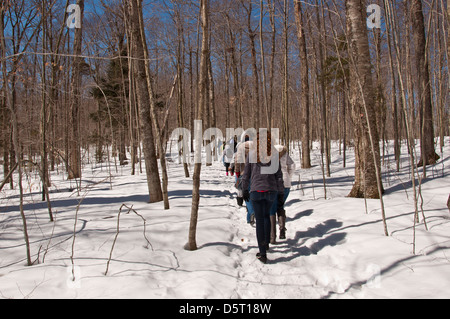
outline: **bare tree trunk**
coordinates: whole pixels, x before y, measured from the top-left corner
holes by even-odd
[[[3,129],[2,134],[3,156],[3,171],[5,175],[8,171],[12,171],[9,164],[9,156],[10,156],[9,152],[10,148],[10,130]],[[2,122],[1,124],[3,128],[8,127],[10,115],[8,109],[6,101],[6,96],[3,96],[1,103],[1,114]],[[10,183],[12,180],[12,173],[5,181],[5,183]],[[2,23],[3,19],[0,23]]]
[[[147,64],[145,58],[144,48],[145,44],[141,34],[140,21],[141,11],[140,0],[133,0],[131,1],[124,1],[125,10],[127,19],[127,26],[130,30],[129,34],[131,37],[130,41],[132,51],[130,55],[133,60],[132,63],[136,81],[136,88],[137,100],[141,121],[140,121],[143,138],[143,146],[150,203],[163,201],[163,197],[156,156],[155,144],[152,129],[153,125],[152,120],[152,116],[150,108],[152,101],[149,93]]]
[[[352,114],[355,124],[355,183],[348,197],[380,198],[380,202],[385,235],[389,236],[386,221],[383,198],[383,188],[381,178],[381,173],[379,147],[379,140],[376,126],[375,103],[375,93],[372,78],[369,47],[366,24],[366,18],[365,1],[361,0],[346,0],[347,24],[347,28],[349,39],[350,79],[350,101],[352,105]]]
[[[224,70],[225,91],[226,107],[225,105],[226,110],[226,114],[225,127],[227,128],[231,127],[231,110],[230,105],[231,107],[230,94],[230,72],[231,74],[229,63],[229,58],[227,53],[224,49],[224,59],[225,63]]]
[[[7,9],[8,3],[4,2],[0,5],[0,41],[1,63],[5,95],[6,103],[11,115],[12,133],[12,139],[15,156],[13,166],[17,163],[18,175],[19,196],[20,202],[19,204],[21,219],[22,217],[23,231],[26,247],[27,265],[30,266],[32,265],[28,232],[27,223],[23,205],[22,169],[21,152],[21,148],[19,142],[19,132],[17,116],[12,96],[12,90],[9,89],[9,83],[6,59],[6,44],[4,30],[4,14]],[[14,86],[14,81],[12,81],[12,82]]]
[[[212,64],[210,59],[208,59],[208,74],[207,89],[208,93],[207,98],[207,103],[208,107],[206,108],[206,112],[205,116],[207,117],[206,126],[208,128],[215,128],[216,126],[215,98],[215,90],[213,74],[212,69]],[[211,142],[211,135],[205,141],[205,145],[213,145],[211,148],[211,152],[208,152],[206,158],[206,166],[212,166],[213,160],[217,160],[217,156],[216,147],[218,143],[217,136],[214,136],[213,142]]]
[[[375,68],[376,72],[375,105],[375,109],[377,117],[376,121],[380,139],[382,141],[382,145],[383,163],[384,163],[385,148],[386,130],[386,103],[384,95],[384,89],[383,80],[381,72],[381,64],[382,66],[381,55],[382,52],[381,47],[381,30],[378,28],[374,28],[373,31],[374,40],[376,57],[376,66]],[[394,99],[397,94],[393,94]],[[394,119],[396,116],[394,113]]]
[[[321,69],[317,73],[318,80],[320,85],[320,95],[322,96],[321,103],[321,115],[322,119],[321,136],[321,149],[322,163],[324,154],[326,163],[322,165],[326,165],[327,176],[330,177],[331,174],[330,169],[331,156],[330,155],[330,146],[328,128],[327,112],[328,106],[327,108],[328,101],[327,90],[325,81],[324,62],[326,59],[325,32],[325,28],[320,17],[319,6],[319,2],[316,0],[316,12],[317,26],[319,34],[320,34],[318,48],[318,57],[317,62],[318,68],[315,69]],[[323,13],[323,5],[322,7],[322,15]]]
[[[448,207],[450,213],[450,195],[449,195],[447,203],[447,207]]]
[[[150,106],[151,118],[154,129],[156,136],[156,141],[159,151],[161,168],[162,172],[162,192],[164,204],[164,209],[169,209],[168,190],[168,178],[166,161],[165,154],[166,147],[164,147],[163,142],[163,136],[162,136],[155,108],[153,85],[152,81],[152,77],[150,73],[149,58],[147,45],[145,35],[145,31],[143,19],[143,14],[142,1],[139,1],[138,6],[138,16],[141,35],[143,52],[144,54],[145,69],[147,84],[148,91],[148,95],[150,99]]]
[[[42,201],[47,201],[47,203],[50,221],[54,221],[53,217],[49,193],[48,187],[50,186],[50,181],[48,171],[48,158],[47,135],[47,97],[46,99],[47,93],[46,64],[46,59],[47,58],[43,57],[42,62],[42,93],[41,91],[42,97],[40,125],[41,145],[41,165],[40,172],[42,183]],[[47,50],[47,21],[42,21],[43,31],[43,46],[44,50]],[[42,1],[42,20],[46,19],[47,1]]]
[[[252,70],[254,83],[255,101],[255,127],[260,127],[260,114],[262,110],[260,108],[259,79],[259,75],[257,65],[257,61],[255,43],[256,32],[252,28],[251,24],[252,14],[252,2],[250,1],[245,1],[241,0],[243,6],[247,12],[247,28],[248,34],[250,41],[250,45],[252,66]],[[248,9],[245,5],[246,2],[248,2],[249,6]]]
[[[289,45],[288,36],[289,22],[288,24],[289,8],[288,1],[284,0],[283,11],[283,25],[284,48],[283,57],[283,73],[284,71],[282,100],[283,102],[281,108],[282,125],[281,140],[283,140],[289,151],[290,146],[289,125],[289,69],[288,65],[289,61]]]
[[[305,169],[311,168],[310,150],[309,145],[310,140],[309,131],[310,104],[309,89],[309,66],[307,54],[307,48],[306,39],[303,26],[303,19],[301,3],[299,0],[294,0],[296,24],[297,26],[297,36],[299,44],[299,57],[301,62],[300,67],[301,82],[302,80],[301,89],[301,99],[300,97],[302,118],[301,121],[301,135],[302,147],[301,151],[302,155],[301,162],[301,167]]]
[[[184,71],[183,73],[184,65],[184,30],[181,17],[180,19],[181,14],[177,9],[176,13],[177,35],[178,39],[177,48],[177,87],[178,91],[177,102],[177,119],[178,127],[184,127],[183,109],[184,99],[184,90],[183,85]],[[187,160],[188,156],[190,156],[188,150],[184,148],[179,150],[179,155],[183,160],[183,165],[186,179],[190,177]],[[180,142],[182,137],[180,135],[179,142]],[[180,145],[187,145],[187,143],[184,143]]]
[[[411,20],[410,1],[405,0],[403,4],[404,8],[405,20],[406,27],[405,28],[404,44],[405,48],[405,57],[406,61],[405,65],[406,71],[405,80],[403,85],[400,76],[401,66],[397,66],[397,73],[399,77],[399,82],[400,86],[404,85],[407,92],[408,99],[402,100],[401,108],[405,109],[411,122],[410,122],[412,138],[414,138],[416,122],[415,102],[414,95],[414,83],[412,73],[411,43],[410,34],[411,24]],[[391,32],[391,35],[394,41],[393,42],[395,48],[397,49],[398,45],[396,44],[401,42],[397,38],[395,33]],[[397,25],[394,13],[390,14],[393,26],[391,27],[396,30]],[[392,4],[386,3],[386,0],[385,1],[385,10],[394,11],[391,8]],[[399,136],[402,136],[400,128],[399,130]],[[404,118],[403,121],[407,121]],[[401,119],[399,123],[402,123]]]
[[[431,89],[429,64],[427,51],[427,42],[425,32],[424,18],[421,0],[411,0],[412,26],[416,60],[416,69],[418,80],[418,86],[420,126],[421,158],[418,165],[420,166],[424,165],[424,176],[426,165],[434,164],[440,157],[435,153],[434,142],[434,131]]]
[[[447,14],[445,18],[446,18],[447,24],[447,69],[449,68],[450,64],[449,60],[450,58],[450,1],[447,0]],[[450,79],[449,81],[449,95],[450,93]]]
[[[412,114],[407,112],[406,91],[408,91],[408,96],[412,90],[406,89],[404,83],[403,76],[401,72],[401,61],[400,63],[401,56],[399,46],[399,41],[397,38],[397,22],[393,13],[392,4],[390,0],[384,0],[384,4],[386,15],[386,28],[392,35],[393,43],[396,53],[396,62],[402,102],[400,104],[403,115],[406,132],[408,151],[410,162],[411,178],[414,200],[415,218],[418,216],[418,196],[416,186],[416,179],[415,177],[417,169],[416,169],[414,144],[413,125]],[[408,78],[410,75],[410,70],[408,66],[407,73]],[[409,51],[407,48],[407,60],[409,55]],[[420,185],[419,187],[419,194],[420,192]],[[416,221],[416,218],[413,219]]]
[[[259,34],[260,45],[261,67],[262,87],[262,91],[265,108],[266,114],[266,126],[270,131],[271,129],[271,125],[269,107],[268,103],[267,90],[266,72],[265,61],[264,43],[263,32],[263,27],[264,5],[264,1],[262,0],[260,2],[260,12],[259,29],[260,27]]]
[[[387,35],[388,53],[390,70],[392,90],[393,94],[391,94],[392,102],[393,125],[394,133],[394,154],[396,162],[396,167],[398,173],[400,169],[400,144],[399,125],[398,116],[397,93],[396,95],[397,90],[394,66],[391,43],[391,34],[388,30]],[[389,23],[386,24],[389,26]]]
[[[244,120],[243,119],[242,104],[240,84],[239,80],[238,65],[236,55],[236,50],[235,37],[232,30],[228,15],[226,15],[227,22],[228,26],[228,31],[230,39],[230,43],[231,47],[229,49],[231,56],[231,68],[233,80],[234,90],[234,102],[236,110],[237,126],[242,128]]]
[[[128,68],[129,90],[129,96],[128,100],[129,106],[129,121],[131,152],[131,175],[135,175],[136,171],[136,165],[139,161],[138,155],[139,133],[137,128],[139,127],[138,114],[136,99],[136,88],[133,69],[133,61],[128,57]],[[130,54],[132,50],[131,48],[130,41],[127,41],[127,52]],[[130,38],[128,29],[127,34],[127,38]]]
[[[275,5],[272,0],[268,0],[270,16],[270,22],[272,30],[272,36],[271,59],[270,67],[269,84],[269,88],[270,88],[268,101],[269,105],[268,107],[270,114],[269,112],[270,127],[273,127],[273,106],[274,84],[275,61],[276,45],[276,34],[275,11]]]
[[[66,25],[63,23],[60,28],[59,33],[54,46],[53,43],[53,33],[49,31],[50,42],[49,44],[52,52],[51,59],[51,67],[52,71],[50,87],[49,98],[49,112],[50,110],[49,119],[50,117],[52,131],[51,132],[50,155],[50,160],[51,170],[54,171],[55,170],[57,150],[56,125],[57,113],[58,107],[59,92],[58,87],[59,83],[60,63],[62,59],[59,55],[62,45],[64,31],[66,30]],[[67,18],[67,8],[69,4],[69,0],[67,0],[64,8],[64,23]],[[50,25],[52,29],[52,19],[50,19]]]
[[[446,130],[446,126],[448,126],[448,117],[445,106],[446,104],[446,95],[448,99],[448,88],[445,87],[445,72],[442,72],[445,68],[444,60],[446,55],[446,51],[444,46],[446,42],[445,39],[446,36],[445,31],[445,9],[441,0],[441,9],[443,13],[443,16],[437,15],[436,20],[436,24],[437,34],[435,38],[437,38],[438,46],[438,50],[439,54],[437,59],[439,60],[438,65],[438,85],[439,89],[438,98],[438,105],[439,133],[440,141],[439,145],[441,156],[444,151],[444,141]],[[447,85],[448,85],[450,81],[447,81]],[[447,62],[447,66],[449,65]]]
[[[443,31],[444,35],[444,41],[447,45],[447,54],[446,58],[447,64],[447,70],[449,70],[450,68],[450,1],[447,0],[447,14],[445,14],[445,9],[444,5],[443,0],[441,2],[441,3],[443,10],[444,15],[443,24],[443,29],[444,31],[445,29],[445,24],[447,28],[447,34]],[[447,107],[447,110],[444,110],[445,117],[445,121],[444,125],[446,126],[445,130],[447,134],[450,134],[450,127],[449,112]],[[448,87],[446,95],[444,94],[447,98],[446,100],[448,105],[450,103],[449,99],[450,93],[450,79],[448,79],[447,82]]]
[[[351,63],[350,68],[350,90],[351,88],[350,100],[352,107],[352,113],[355,129],[355,183],[348,197],[380,198],[383,192],[379,185],[381,182],[381,177],[376,171],[380,172],[379,138],[376,125],[375,104],[375,94],[371,72],[371,66],[367,30],[365,23],[365,7],[362,0],[346,0],[347,14],[347,26],[349,37],[349,47]]]
[[[41,147],[41,174],[43,178],[42,183],[43,188],[42,191],[42,201],[45,201],[46,198],[47,186],[49,186],[48,173],[48,169],[47,144],[47,140],[46,136],[47,132],[47,95],[46,88],[47,90],[46,67],[46,58],[44,55],[42,58],[42,69],[41,80],[42,84],[41,95],[42,100],[41,103],[40,125]],[[43,38],[42,45],[44,50],[47,50],[47,24],[45,20],[42,25],[43,27]],[[42,11],[44,17],[47,4],[46,1],[42,1]]]
[[[72,91],[69,112],[69,143],[68,147],[69,151],[68,158],[68,179],[74,179],[81,178],[81,151],[79,127],[79,121],[80,111],[79,111],[81,100],[81,85],[82,79],[81,72],[84,60],[80,57],[82,53],[82,46],[83,26],[75,29],[74,48],[74,55],[72,69],[72,78],[71,83]],[[84,8],[84,0],[77,0],[77,4],[80,8],[81,17],[81,21],[83,20]]]
[[[194,129],[197,132],[202,131],[201,122],[204,110],[208,107],[207,102],[208,63],[210,56],[209,25],[209,0],[201,0],[201,13],[202,41],[199,82],[199,99],[196,125]],[[201,160],[201,153],[202,137],[197,134],[197,139],[195,142],[195,159],[193,179],[192,204],[191,209],[191,214],[189,231],[188,242],[184,248],[188,250],[197,250],[196,237],[197,225],[199,204],[200,200],[200,185],[201,169],[202,165]]]
[[[208,123],[208,128],[213,128],[217,127],[216,103],[215,91],[215,87],[213,73],[212,64],[210,58],[208,61],[208,87],[210,111],[210,123]],[[215,153],[215,148],[214,151]]]

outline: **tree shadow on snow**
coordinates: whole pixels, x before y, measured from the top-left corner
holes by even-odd
[[[298,213],[294,216],[293,217],[289,216],[286,216],[286,222],[289,223],[290,221],[297,220],[301,219],[301,218],[310,216],[313,212],[315,210],[309,209],[307,210],[305,210]]]
[[[80,204],[81,206],[90,205],[102,205],[130,203],[143,202],[149,202],[149,195],[130,195],[128,196],[119,196],[109,197],[95,196],[82,198],[73,198],[59,199],[51,200],[52,209],[60,209],[73,207],[74,208]],[[47,209],[47,202],[41,202],[28,203],[24,203],[24,211],[31,211],[43,209]],[[0,207],[0,213],[19,212],[19,205],[10,205],[12,206]]]
[[[298,231],[294,237],[285,241],[278,245],[271,246],[275,252],[282,252],[286,253],[286,256],[279,257],[270,261],[274,263],[291,261],[296,258],[303,256],[317,255],[320,251],[326,247],[333,247],[344,243],[347,233],[343,232],[333,233],[329,233],[334,229],[340,228],[343,224],[334,219],[330,219],[305,231]],[[307,247],[305,242],[319,238],[319,239]],[[313,212],[309,210],[302,213],[310,214]],[[301,212],[296,215],[302,217]]]
[[[317,255],[320,251],[326,247],[333,247],[344,243],[347,233],[341,232],[333,233],[333,231],[343,226],[342,222],[340,222],[334,219],[330,219],[320,224],[319,224],[312,228],[309,228],[305,231],[298,231],[294,238],[289,239],[276,245],[270,245],[270,251],[277,253],[285,253],[284,256],[273,259],[269,259],[269,263],[287,262],[299,257],[304,256]],[[245,253],[258,248],[258,245],[250,245],[246,247],[230,242],[210,242],[197,247],[200,249],[208,247],[225,248],[229,255],[233,249]],[[297,214],[293,219],[298,219],[312,214],[314,210],[307,210]],[[305,245],[306,241],[318,239],[309,246]]]
[[[416,259],[419,263],[419,260],[423,258],[423,255],[411,255],[400,259],[395,261],[390,264],[383,267],[379,269],[379,273],[375,273],[369,274],[367,279],[356,281],[352,283],[342,292],[329,291],[327,295],[322,296],[321,299],[329,299],[335,295],[344,295],[352,289],[360,290],[364,285],[370,284],[371,280],[374,280],[376,276],[380,276],[380,280],[382,276],[399,269],[399,266],[405,267],[406,262],[411,265],[411,270]],[[449,250],[450,247],[438,246],[433,249],[427,252],[425,256],[431,256],[443,250]]]
[[[113,196],[109,197],[103,196],[88,196],[82,199],[78,198],[51,199],[52,209],[61,209],[73,207],[74,209],[81,202],[81,206],[90,205],[106,205],[115,204],[119,205],[125,203],[149,203],[149,194],[135,194],[137,195]],[[233,196],[230,191],[226,190],[221,191],[219,190],[200,189],[200,195],[202,198],[229,197]],[[174,191],[169,191],[169,201],[178,198],[192,198],[192,190],[176,190]],[[44,210],[47,209],[47,202],[37,201],[30,203],[24,203],[24,211]],[[8,206],[0,207],[0,213],[20,212],[19,205],[10,205]]]
[[[234,195],[228,190],[218,190],[200,189],[200,195],[202,198],[215,197],[221,198],[224,197],[231,197]],[[168,193],[169,197],[169,200],[171,200],[179,198],[192,198],[192,189],[182,189],[180,190],[169,191]]]

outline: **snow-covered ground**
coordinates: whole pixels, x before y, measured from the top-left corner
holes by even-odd
[[[422,214],[415,230],[416,254],[413,254],[413,192],[409,180],[407,153],[403,152],[401,171],[397,174],[392,156],[387,156],[383,166],[384,198],[389,236],[385,237],[379,201],[347,198],[352,185],[354,170],[352,152],[348,152],[346,169],[342,167],[342,157],[333,143],[331,177],[326,179],[327,200],[324,194],[319,152],[316,146],[312,156],[314,167],[309,170],[297,169],[287,207],[287,239],[271,246],[267,264],[260,263],[255,257],[257,250],[255,229],[246,222],[246,210],[237,206],[232,176],[226,178],[221,162],[202,168],[201,199],[197,232],[198,251],[186,251],[183,247],[187,241],[191,207],[192,180],[184,177],[183,167],[169,161],[170,210],[163,210],[162,203],[149,204],[145,174],[130,176],[130,166],[112,170],[111,179],[106,165],[87,164],[83,172],[82,191],[78,194],[74,189],[76,184],[65,180],[62,172],[52,175],[51,199],[56,222],[50,223],[46,204],[40,201],[40,185],[35,174],[24,181],[26,194],[25,205],[33,260],[40,261],[31,267],[26,266],[26,253],[19,210],[17,190],[3,189],[0,195],[0,298],[259,298],[265,299],[332,298],[450,298],[450,213],[446,205],[450,190],[450,141],[447,137],[442,161],[427,170],[429,178],[422,185],[423,205],[428,231],[424,227]],[[117,229],[119,210],[124,203],[135,211],[122,207],[119,233]],[[294,150],[293,159],[299,164],[298,152]],[[107,276],[105,272],[112,249]],[[77,212],[77,218],[74,241],[74,223]]]

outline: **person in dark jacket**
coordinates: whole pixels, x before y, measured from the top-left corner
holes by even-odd
[[[234,159],[234,164],[236,176],[236,183],[240,178],[242,181],[242,177],[245,169],[246,159],[248,156],[249,152],[252,147],[253,142],[247,139],[243,143],[239,143]],[[248,199],[245,204],[247,211],[247,223],[253,226],[255,222],[254,213],[253,208],[250,201]],[[243,206],[242,205],[244,201],[243,196],[243,191],[241,183],[239,183],[240,187],[238,190],[238,195],[237,199],[239,206]]]
[[[271,142],[270,133],[269,131],[266,136],[257,134],[257,143],[254,143],[255,147],[251,149],[247,158],[243,178],[244,200],[250,200],[254,209],[256,221],[256,234],[259,250],[257,257],[263,263],[267,263],[267,252],[269,245],[271,228],[270,215],[271,208],[275,200],[282,201],[284,198],[284,183],[278,153]]]

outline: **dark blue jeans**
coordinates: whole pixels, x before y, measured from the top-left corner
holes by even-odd
[[[270,220],[270,213],[273,203],[277,198],[277,192],[252,192],[250,195],[251,203],[253,207],[255,215],[256,223],[256,233],[259,250],[261,255],[266,255],[266,247],[270,240],[271,223]]]
[[[273,216],[277,215],[278,204],[278,200],[275,200],[272,206],[271,210],[270,215]],[[284,188],[284,199],[283,204],[284,202],[285,203],[290,193],[290,188]],[[284,204],[283,205],[284,208]]]

